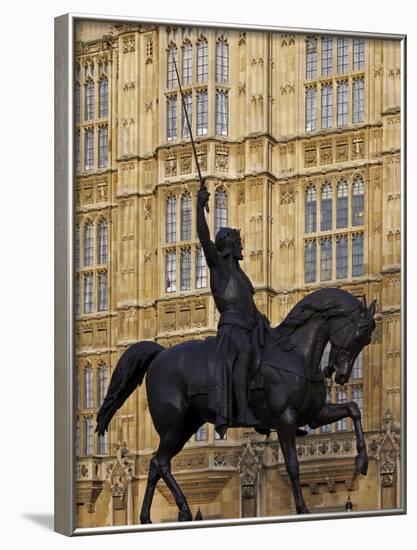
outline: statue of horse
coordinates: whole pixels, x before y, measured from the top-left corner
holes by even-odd
[[[270,330],[266,337],[262,364],[251,386],[251,409],[265,431],[276,429],[292,487],[297,513],[309,513],[302,494],[299,476],[299,465],[296,450],[296,435],[299,428],[308,424],[313,429],[348,417],[352,419],[357,443],[356,472],[367,475],[368,460],[359,407],[354,401],[341,404],[326,403],[326,387],[325,376],[330,377],[335,373],[335,382],[342,385],[348,382],[355,359],[363,348],[370,343],[374,328],[375,300],[368,308],[365,297],[360,301],[350,293],[336,288],[317,290],[301,300],[290,312],[281,324]],[[167,348],[150,341],[139,342],[129,347],[121,356],[113,374],[105,399],[97,417],[97,433],[104,434],[112,417],[146,376],[146,388],[150,414],[160,440],[158,448],[150,463],[148,478],[140,516],[141,523],[151,523],[150,515],[152,500],[157,482],[162,478],[171,492],[179,509],[178,521],[192,521],[192,515],[186,499],[171,471],[171,461],[202,424],[215,422],[216,413],[207,407],[207,354],[213,338],[204,340],[192,340]],[[331,345],[328,365],[323,373],[320,364],[325,347],[329,340]]]

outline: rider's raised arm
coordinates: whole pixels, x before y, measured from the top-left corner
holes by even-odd
[[[204,210],[210,195],[205,185],[202,185],[199,190],[197,200],[197,230],[198,236],[206,258],[207,263],[209,267],[216,264],[218,257],[218,253],[214,243],[211,241],[209,228],[206,221]]]

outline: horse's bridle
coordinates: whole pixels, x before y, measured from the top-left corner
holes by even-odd
[[[342,351],[349,353],[343,347],[346,341],[355,329],[355,325],[354,324],[352,331],[347,331],[345,336],[341,343],[338,347],[332,359],[332,363],[327,366],[324,370],[324,374],[326,378],[330,378],[335,370],[334,363],[335,363],[339,353]],[[351,316],[358,308],[356,306],[350,313],[349,319],[345,324],[331,332],[329,336],[329,342],[334,335],[334,334],[345,328],[349,324],[354,322]]]

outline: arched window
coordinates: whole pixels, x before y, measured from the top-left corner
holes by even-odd
[[[180,286],[181,290],[187,290],[191,289],[191,252],[190,248],[185,248],[181,250],[180,261]]]
[[[316,274],[317,252],[316,240],[305,241],[305,282],[308,283],[316,281]]]
[[[107,388],[108,370],[105,364],[101,364],[98,368],[97,393],[98,391],[97,400],[97,406],[100,407],[104,400],[106,394]]]
[[[81,168],[81,138],[80,129],[77,129],[75,133],[75,164],[76,172],[79,173]]]
[[[364,224],[364,184],[363,180],[361,176],[356,176],[353,182],[352,189],[352,226],[358,226]]]
[[[348,278],[348,243],[347,236],[338,236],[336,239],[336,278],[339,279]]]
[[[203,38],[197,43],[197,83],[203,83],[207,82],[208,76],[208,48],[207,39]]]
[[[330,238],[320,239],[320,280],[323,281],[330,280],[332,277],[332,241]]]
[[[228,82],[229,60],[229,47],[227,42],[223,38],[219,38],[216,44],[216,82],[219,83],[225,84]]]
[[[87,84],[85,86],[85,121],[92,121],[94,117],[94,83],[92,80],[88,80]]]
[[[317,69],[317,39],[313,37],[308,37],[306,44],[306,79],[311,79],[316,77]]]
[[[337,228],[344,228],[348,226],[348,185],[346,180],[341,180],[337,186],[337,198],[336,202],[337,216],[336,224]]]
[[[215,214],[214,212],[215,220],[215,235],[221,227],[226,227],[228,218],[228,203],[227,194],[225,190],[220,189],[216,191],[215,196]]]
[[[207,90],[201,90],[197,92],[197,135],[206,135],[208,132],[208,95]]]
[[[108,262],[108,227],[107,220],[102,219],[99,223],[98,228],[98,264],[102,265]]]
[[[105,168],[108,164],[108,130],[107,126],[101,126],[98,131],[99,143],[99,149],[98,164],[99,168]]]
[[[77,275],[75,281],[75,312],[78,316],[80,313],[80,299],[81,293],[80,295],[81,290],[80,286],[81,280],[80,275]]]
[[[90,416],[84,418],[84,454],[88,456],[92,454],[93,450],[93,418]]]
[[[84,313],[91,313],[93,310],[93,273],[85,273],[84,276]]]
[[[87,128],[83,131],[85,132],[84,137],[84,167],[87,172],[94,169],[94,128]]]
[[[317,115],[316,113],[317,107],[316,103],[317,91],[317,87],[308,87],[305,92],[306,101],[305,108],[305,128],[307,132],[316,130],[316,119]]]
[[[363,38],[353,38],[353,70],[360,70],[364,69],[365,61],[365,42]]]
[[[74,253],[75,267],[78,268],[80,267],[80,227],[78,224],[76,225],[75,234]]]
[[[166,222],[166,242],[170,243],[175,242],[176,238],[176,198],[171,195],[167,199]]]
[[[100,80],[99,89],[99,117],[102,118],[106,118],[108,114],[108,82],[107,78],[103,78]]]
[[[321,72],[322,76],[328,76],[332,74],[333,66],[333,37],[322,37],[322,63]]]
[[[182,106],[182,136],[185,140],[190,137],[189,127],[188,125],[187,118],[188,115],[188,120],[191,127],[192,127],[192,92],[188,93],[184,93],[183,98],[184,100]],[[186,114],[185,112],[186,109]],[[186,115],[187,112],[187,116]]]
[[[81,87],[79,83],[77,81],[75,89],[75,120],[76,124],[79,124],[81,119]]]
[[[177,97],[178,96],[174,95],[167,98],[167,140],[172,141],[177,139]]]
[[[89,266],[93,264],[94,250],[94,244],[93,223],[89,222],[84,225],[84,266]]]
[[[167,68],[167,88],[171,89],[178,86],[177,77],[174,62],[174,58],[177,65],[178,55],[177,48],[175,45],[171,45],[168,49]]]
[[[216,91],[216,135],[228,135],[228,91]]]
[[[191,240],[191,230],[192,226],[191,221],[191,213],[192,209],[191,202],[191,197],[189,193],[184,193],[181,198],[181,240]]]
[[[105,271],[99,272],[98,277],[98,311],[104,311],[108,309],[108,293],[107,272]]]
[[[337,83],[337,125],[342,126],[348,124],[348,81],[341,81]]]
[[[348,38],[337,38],[337,71],[339,74],[348,72]]]
[[[176,292],[176,255],[175,251],[170,251],[166,253],[165,275],[166,277],[166,292],[170,293],[172,292]]]
[[[196,288],[203,288],[207,287],[207,266],[205,257],[203,251],[201,247],[196,247],[196,267],[195,271],[196,279]]]
[[[331,83],[327,83],[321,86],[321,128],[326,129],[332,127],[333,123],[333,86]]]
[[[332,230],[332,188],[330,183],[326,183],[321,190],[321,230],[323,231]]]
[[[352,277],[362,276],[364,271],[364,239],[363,234],[359,234],[352,237]]]
[[[188,85],[192,84],[192,47],[191,43],[187,42],[183,45],[182,56],[182,85]]]
[[[87,365],[84,369],[84,408],[89,409],[93,407],[93,369],[91,365]]]
[[[316,189],[314,185],[310,185],[306,190],[305,203],[305,232],[307,233],[316,232],[317,205],[317,200]]]
[[[364,122],[364,77],[353,79],[352,99],[353,105],[353,124]]]

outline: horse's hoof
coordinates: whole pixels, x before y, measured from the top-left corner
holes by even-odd
[[[179,522],[192,521],[192,517],[191,513],[187,511],[188,512],[179,512],[178,516],[178,520]]]
[[[152,522],[150,518],[140,518],[141,525],[142,524],[152,524]]]
[[[355,461],[355,468],[356,472],[365,476],[367,475],[368,465],[368,460],[367,456],[363,457],[361,455],[357,455]]]
[[[297,508],[297,513],[300,514],[310,514],[310,512],[308,508],[304,506],[305,507],[302,507],[298,509]]]

